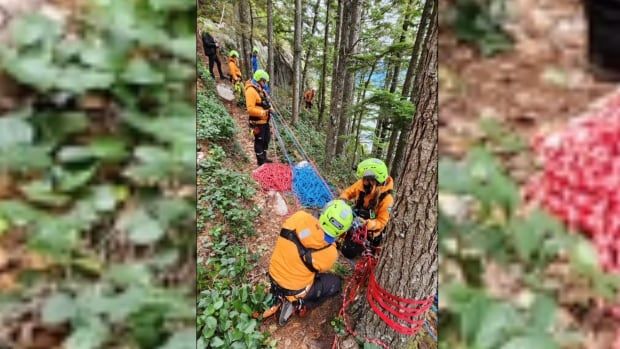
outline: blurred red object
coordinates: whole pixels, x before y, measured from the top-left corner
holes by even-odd
[[[597,103],[592,110],[581,116],[570,121],[564,129],[534,138],[533,147],[542,162],[542,170],[526,186],[525,193],[528,200],[537,202],[562,220],[570,227],[587,234],[593,241],[598,251],[601,265],[605,270],[620,273],[620,89]]]
[[[252,176],[258,183],[263,191],[268,191],[272,190],[282,192],[290,191],[292,183],[292,173],[291,166],[280,163],[266,163],[253,171]]]

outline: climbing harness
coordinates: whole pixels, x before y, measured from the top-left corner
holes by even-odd
[[[301,260],[308,270],[314,273],[319,273],[319,271],[314,267],[312,259],[312,253],[320,251],[325,249],[331,246],[331,244],[328,244],[321,248],[317,249],[308,248],[303,245],[299,239],[295,231],[283,228],[280,233],[280,237],[285,239],[294,243],[298,251],[299,256]]]

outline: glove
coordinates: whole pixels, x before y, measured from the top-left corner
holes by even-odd
[[[261,101],[261,107],[264,109],[271,109],[271,105],[268,100],[265,99]]]

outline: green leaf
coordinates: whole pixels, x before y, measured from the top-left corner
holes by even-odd
[[[46,91],[52,88],[59,77],[60,71],[57,67],[53,65],[49,56],[40,55],[36,56],[30,55],[19,55],[21,56],[10,57],[5,64],[5,67],[8,72],[20,82],[29,85],[36,87],[39,91]]]
[[[130,264],[119,264],[111,266],[105,276],[109,280],[121,286],[129,286],[133,285],[140,286],[149,286],[151,283],[151,272],[144,264],[136,263]]]
[[[501,349],[522,349],[526,348],[539,349],[557,349],[558,347],[554,342],[550,336],[546,335],[537,335],[533,336],[527,336],[517,337],[513,338],[501,347]]]
[[[37,221],[34,231],[34,234],[30,237],[29,244],[34,248],[42,252],[50,253],[59,257],[66,258],[69,251],[76,246],[79,239],[79,233],[72,223],[63,219],[50,217]]]
[[[212,347],[217,348],[222,346],[226,343],[218,336],[214,336],[216,337],[213,337],[210,344]]]
[[[78,94],[82,93],[88,90],[99,89],[104,89],[110,87],[114,80],[114,75],[106,72],[99,72],[94,70],[82,68],[78,66],[71,66],[63,69],[59,74],[58,78],[55,82],[55,86],[60,89],[63,90]]]
[[[128,156],[128,153],[126,149],[126,144],[122,139],[114,137],[102,137],[92,140],[87,146],[65,146],[59,151],[58,156],[59,161],[66,163],[88,161],[86,160],[96,159],[113,162],[122,160]]]
[[[0,217],[6,218],[12,225],[19,226],[23,226],[30,223],[34,222],[40,218],[45,216],[46,214],[34,208],[29,205],[17,200],[7,200],[5,201],[0,201]]]
[[[119,219],[117,227],[122,230],[127,232],[129,238],[133,243],[142,245],[151,244],[156,242],[163,237],[165,232],[159,222],[151,216],[143,209],[137,209],[123,216]]]
[[[123,80],[129,83],[140,85],[145,85],[160,84],[164,82],[164,75],[161,73],[155,70],[149,62],[141,58],[137,58],[130,61],[122,75]]]
[[[49,158],[50,147],[46,145],[42,146],[31,146],[19,145],[6,148],[0,148],[0,170],[19,171],[40,170],[49,168],[52,162],[50,156]]]
[[[38,13],[34,13],[19,17],[11,23],[10,29],[13,41],[20,46],[26,46],[34,44],[40,41],[52,41],[57,39],[60,37],[62,30],[58,22],[53,20],[48,17]]]
[[[33,128],[28,121],[20,117],[4,116],[0,118],[0,148],[6,148],[21,144],[28,144],[32,143],[34,136],[34,132]]]
[[[63,293],[54,293],[51,297],[47,298],[42,308],[41,317],[44,324],[53,325],[61,324],[70,321],[77,313],[77,309],[74,299]]]
[[[555,319],[555,315],[557,306],[555,301],[553,298],[543,295],[538,295],[531,308],[532,313],[531,326],[539,331],[545,331],[549,330],[554,323]]]
[[[570,258],[571,262],[580,272],[590,273],[595,270],[599,269],[598,255],[591,243],[582,238],[583,239],[579,239],[572,249],[570,253]]]
[[[520,326],[521,321],[515,309],[507,303],[492,303],[486,310],[480,322],[480,325],[475,339],[474,346],[481,349],[489,348],[496,348],[499,343],[505,341],[507,335],[510,331],[510,329]]]
[[[7,231],[10,226],[8,221],[3,218],[0,215],[0,237]]]
[[[128,290],[110,299],[110,306],[107,312],[112,322],[121,322],[126,320],[131,315],[140,309],[144,302],[144,291],[135,287],[130,287]]]
[[[86,323],[80,325],[73,331],[68,339],[64,343],[64,348],[69,349],[99,349],[106,339],[109,332],[109,330],[98,317],[90,317]]]
[[[61,169],[59,173],[60,174],[58,187],[60,191],[66,192],[70,192],[78,189],[82,187],[88,183],[92,178],[96,172],[98,166],[92,166],[84,170],[72,172],[67,171]]]
[[[187,329],[183,329],[173,334],[167,341],[164,345],[158,349],[196,349],[196,332],[194,328],[189,328]]]
[[[70,201],[70,197],[62,194],[55,193],[50,183],[45,181],[41,181],[37,180],[21,186],[20,188],[22,192],[26,197],[30,201],[43,204],[57,207],[66,205]]]

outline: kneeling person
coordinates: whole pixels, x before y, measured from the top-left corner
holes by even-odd
[[[333,200],[326,205],[318,219],[303,210],[295,213],[284,222],[270,261],[269,270],[272,294],[279,298],[285,299],[280,310],[279,324],[284,324],[292,314],[295,309],[303,316],[307,310],[316,307],[325,300],[338,294],[341,289],[341,280],[337,275],[327,272],[332,268],[338,257],[335,241],[339,236],[349,230],[353,220],[353,211],[343,200]],[[274,305],[272,313],[276,310]]]

